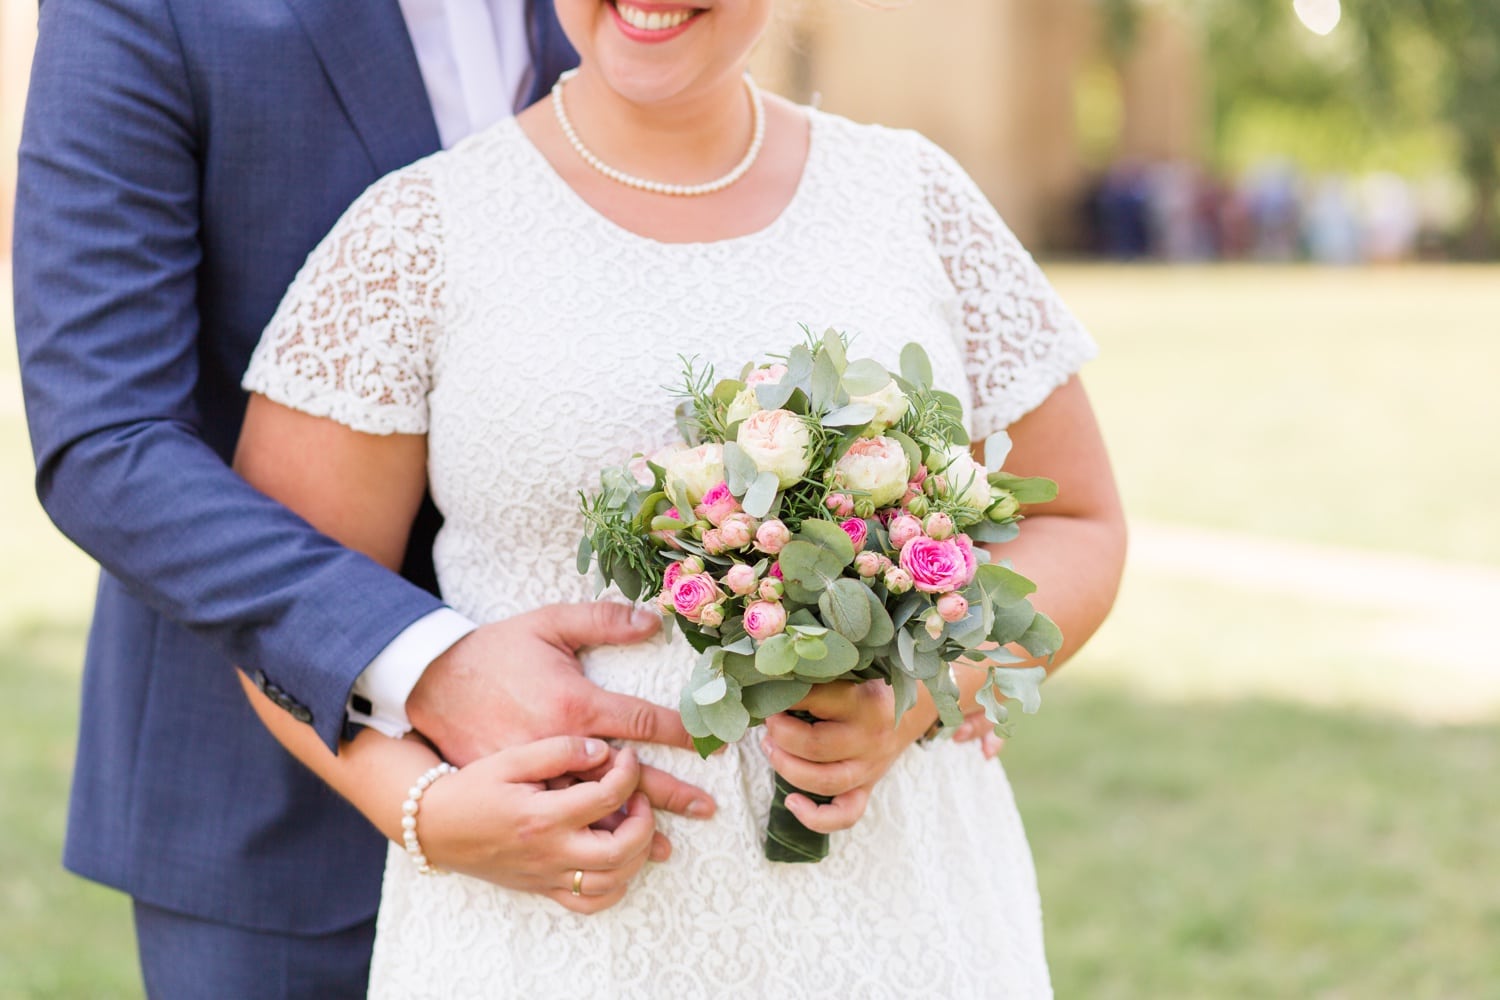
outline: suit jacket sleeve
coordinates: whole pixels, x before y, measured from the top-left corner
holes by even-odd
[[[202,636],[242,666],[257,668],[312,712],[312,722],[328,746],[336,746],[351,682],[387,643],[413,621],[441,606],[439,600],[358,554],[343,548],[241,480],[204,438],[196,392],[201,327],[196,306],[201,150],[208,129],[197,119],[174,26],[160,0],[50,0],[43,11],[21,148],[14,253],[18,345],[41,502],[60,529],[154,609]]]

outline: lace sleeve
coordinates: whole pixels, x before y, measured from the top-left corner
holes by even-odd
[[[970,433],[976,441],[1003,429],[1040,404],[1098,351],[1092,339],[1062,302],[1035,262],[968,175],[946,152],[923,140],[919,160],[923,189],[923,204],[930,239],[957,294],[959,307],[954,330],[964,357],[972,398]]]
[[[430,175],[410,169],[382,179],[358,198],[306,261],[264,333],[242,382],[243,387],[294,409],[333,420],[368,434],[426,433],[432,350],[446,285],[444,273],[439,214]]]

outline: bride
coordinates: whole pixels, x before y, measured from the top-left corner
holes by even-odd
[[[373,185],[312,255],[269,326],[244,381],[253,395],[236,464],[248,478],[345,543],[387,563],[397,560],[425,483],[446,517],[434,554],[445,599],[478,622],[592,596],[575,563],[578,491],[595,488],[599,469],[673,441],[671,383],[685,354],[728,370],[796,339],[799,324],[850,332],[854,352],[894,367],[901,345],[916,339],[932,357],[937,382],[963,395],[973,440],[1008,429],[1014,443],[1008,470],[1058,479],[1063,497],[1035,515],[1002,554],[1040,584],[1037,604],[1060,623],[1073,651],[1103,620],[1119,580],[1124,531],[1106,455],[1077,371],[1095,347],[970,179],[938,148],[914,133],[866,126],[760,94],[743,71],[772,13],[773,0],[719,0],[631,6],[623,0],[557,0],[557,13],[582,62],[549,101]],[[581,810],[609,801],[607,826],[630,831],[639,849],[577,869],[550,869],[542,858],[503,887],[481,879],[490,803],[535,744],[447,772],[425,742],[362,731],[334,757],[299,723],[247,689],[272,732],[391,838],[371,977],[372,996],[1049,996],[1040,907],[1028,845],[1003,770],[948,740],[912,748],[936,714],[927,697],[894,728],[889,691],[879,682],[821,691],[813,725],[786,716],[708,760],[664,746],[597,748],[609,761],[568,789]],[[674,706],[694,657],[681,637],[585,653],[588,676],[603,687]],[[843,831],[819,865],[773,865],[759,849],[776,770],[800,787],[840,794],[827,806],[796,795],[788,803],[809,827]],[[709,790],[720,804],[713,821],[689,825],[631,795],[636,756]],[[419,823],[401,824],[407,789],[422,774]],[[670,858],[647,863],[654,823],[673,841]],[[965,670],[960,683],[971,696],[981,675]]]

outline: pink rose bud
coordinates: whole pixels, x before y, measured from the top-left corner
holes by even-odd
[[[842,518],[850,517],[854,512],[855,502],[853,498],[847,494],[841,493],[831,493],[825,501],[825,506],[836,516]]]
[[[874,516],[876,509],[874,501],[866,497],[861,497],[855,501],[854,510],[855,516],[862,519],[867,519]]]
[[[855,559],[854,564],[855,570],[861,578],[872,578],[883,572],[882,555],[874,552],[866,551],[858,554]]]
[[[941,495],[946,495],[947,489],[947,483],[946,478],[942,475],[934,475],[925,480],[923,486],[923,490],[926,495],[930,497]]]
[[[758,595],[762,600],[771,602],[780,601],[786,591],[783,581],[775,577],[768,577],[760,581],[758,589]]]
[[[910,540],[922,534],[922,524],[915,517],[903,514],[892,519],[889,526],[889,533],[892,546],[899,550]]]
[[[1011,492],[1001,489],[996,489],[993,494],[994,502],[985,515],[993,522],[1002,523],[1015,517],[1019,512],[1019,504]]]
[[[677,532],[672,530],[657,530],[650,532],[651,536],[664,545],[674,549],[681,550],[682,546],[677,537]],[[680,521],[682,516],[676,507],[672,507],[661,516]]]
[[[672,562],[666,568],[663,575],[663,590],[670,593],[677,581],[684,573],[684,564],[681,562]]]
[[[662,592],[656,597],[655,602],[660,612],[664,615],[669,615],[673,613],[675,609],[672,593],[670,588],[664,588]]]
[[[918,495],[911,500],[907,505],[907,512],[918,519],[926,516],[929,510],[929,504],[927,498],[922,495]]]
[[[720,526],[727,516],[741,509],[740,504],[730,492],[726,482],[721,481],[705,494],[702,501],[694,508],[695,513],[715,526]]]
[[[787,617],[785,609],[780,603],[768,601],[755,601],[747,607],[744,614],[743,625],[747,634],[759,641],[763,641],[783,632],[785,628]]]
[[[898,566],[893,566],[885,572],[884,580],[887,590],[894,595],[905,594],[913,588],[914,582],[910,574]]]
[[[760,551],[770,555],[777,555],[791,539],[791,533],[784,523],[777,519],[773,518],[762,523],[755,533],[755,547]]]
[[[938,594],[961,588],[969,583],[977,568],[977,562],[966,536],[961,535],[956,539],[937,540],[919,536],[909,541],[902,547],[900,554],[900,567],[909,573],[917,590],[926,593]]]
[[[868,527],[865,520],[858,518],[849,518],[841,523],[840,527],[849,537],[857,553],[864,547],[868,534]]]
[[[915,490],[920,490],[928,475],[928,470],[925,464],[919,464],[916,475],[910,481],[910,487]]]
[[[945,623],[938,610],[934,609],[926,614],[924,618],[924,623],[926,631],[931,638],[936,639],[941,638],[945,625]]]
[[[723,583],[737,596],[747,596],[757,588],[758,579],[752,566],[742,563],[736,563],[724,574]]]
[[[967,615],[969,607],[968,601],[960,594],[956,592],[948,592],[939,597],[937,604],[937,610],[943,621],[951,623],[960,621]]]
[[[724,622],[724,609],[722,604],[714,604],[702,609],[699,616],[699,623],[708,627],[717,627]]]
[[[784,580],[784,576],[778,561],[778,562],[772,564],[769,575],[779,581]]]
[[[727,549],[738,550],[749,546],[754,539],[757,526],[755,520],[749,515],[741,512],[729,515],[718,528],[723,543]]]
[[[747,386],[752,387],[760,385],[779,384],[782,377],[786,375],[788,370],[786,365],[778,363],[765,367],[755,369],[746,376],[745,381]]]
[[[947,513],[937,512],[927,516],[924,527],[925,533],[932,539],[941,541],[952,537],[956,529],[955,523]]]
[[[728,548],[724,541],[720,529],[712,528],[705,532],[701,540],[704,550],[710,555],[722,555]]]
[[[685,576],[689,576],[702,573],[704,570],[704,563],[698,556],[691,556],[679,562],[681,575]]]
[[[673,587],[672,596],[674,610],[693,623],[703,623],[703,614],[705,610],[719,603],[724,596],[717,583],[710,574],[701,573],[690,576],[682,576]]]

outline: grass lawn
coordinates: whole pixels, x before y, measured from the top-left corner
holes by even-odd
[[[1500,870],[1490,787],[1500,766],[1500,711],[1443,711],[1476,700],[1459,673],[1371,645],[1381,617],[1356,607],[1136,571],[1113,619],[1092,646],[1049,687],[1043,716],[1026,719],[1005,754],[1038,858],[1055,980],[1061,997],[1492,997],[1500,980],[1500,901],[1492,873]],[[1095,331],[1106,353],[1087,373],[1134,516],[1500,566],[1493,497],[1500,493],[1500,397],[1487,385],[1500,371],[1500,269],[1367,271],[1105,269],[1066,267],[1052,271],[1065,296]],[[60,872],[58,858],[76,717],[77,675],[93,573],[87,560],[50,530],[32,498],[3,286],[0,293],[0,560],[0,782],[0,998],[138,996],[125,901]],[[1465,726],[1412,721],[1463,716]]]

